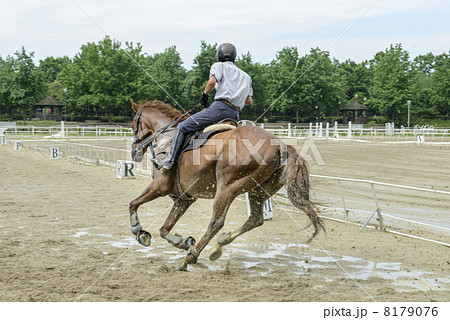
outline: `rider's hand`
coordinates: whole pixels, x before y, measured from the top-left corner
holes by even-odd
[[[199,103],[203,105],[205,107],[207,107],[208,100],[208,96],[207,94],[203,92],[199,100]]]

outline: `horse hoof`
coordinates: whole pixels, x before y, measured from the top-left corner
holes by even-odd
[[[165,238],[167,241],[175,246],[176,246],[180,245],[183,241],[183,237],[177,234],[173,235],[171,234],[167,234],[165,237]]]
[[[231,241],[231,233],[222,233],[217,239],[217,243],[221,245],[225,245],[230,243]]]
[[[211,251],[209,258],[212,261],[214,261],[220,258],[222,254],[222,246],[218,244],[215,244]]]
[[[149,247],[151,243],[151,237],[150,233],[144,230],[141,230],[139,234],[137,236],[137,240],[141,245]]]
[[[184,258],[183,258],[179,260],[178,260],[174,266],[175,271],[186,271],[187,264],[186,263]]]

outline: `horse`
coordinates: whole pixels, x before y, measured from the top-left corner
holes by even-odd
[[[151,235],[141,227],[137,213],[138,208],[145,203],[164,196],[170,196],[174,203],[168,216],[159,231],[160,236],[176,247],[187,251],[187,255],[176,263],[175,270],[185,270],[189,264],[195,264],[201,252],[223,227],[228,210],[232,202],[238,195],[248,192],[251,213],[245,223],[239,229],[219,235],[211,250],[209,259],[215,261],[221,256],[223,247],[229,244],[242,234],[264,224],[263,209],[265,201],[285,185],[288,197],[293,205],[307,215],[315,230],[306,242],[309,243],[321,230],[325,231],[324,225],[318,214],[319,210],[309,196],[310,183],[308,166],[304,158],[297,153],[294,147],[285,144],[282,140],[265,130],[256,126],[238,126],[231,130],[221,131],[213,136],[214,143],[207,143],[198,149],[184,152],[171,170],[153,170],[153,179],[140,196],[130,202],[129,207],[131,230],[141,244],[150,245]],[[168,150],[174,133],[174,124],[187,118],[180,111],[167,104],[157,100],[145,101],[138,104],[131,100],[132,109],[135,113],[132,125],[135,134],[131,152],[134,161],[141,161],[144,153],[150,148],[154,158],[154,142],[158,150]],[[202,238],[197,242],[191,237],[184,238],[180,235],[170,233],[179,219],[198,198],[213,199],[212,216],[206,231]]]

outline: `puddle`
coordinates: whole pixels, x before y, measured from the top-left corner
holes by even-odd
[[[201,266],[211,271],[218,271],[223,269],[221,261],[233,260],[238,262],[249,276],[264,277],[280,270],[297,275],[308,275],[322,278],[326,282],[338,281],[343,278],[368,281],[378,278],[391,281],[398,292],[406,292],[414,290],[450,290],[450,276],[438,277],[433,273],[421,270],[403,270],[400,262],[376,262],[357,257],[327,252],[319,249],[312,249],[306,244],[291,243],[287,244],[279,243],[272,243],[259,246],[246,244],[245,241],[236,241],[225,247],[222,256],[218,261],[212,262],[208,260],[209,247],[206,248],[201,258]],[[144,258],[159,257],[164,256],[170,264],[184,256],[186,252],[173,248],[170,244],[156,240],[150,247],[137,246],[136,250],[141,253]],[[132,236],[116,241],[102,242],[113,247],[128,248],[137,242]],[[73,236],[78,237],[89,234],[85,231],[79,231]],[[111,234],[98,235],[107,238],[112,238]]]
[[[85,231],[81,231],[77,232],[74,236],[73,234],[73,237],[77,237],[78,238],[85,235],[89,235],[89,233]]]
[[[130,237],[128,238],[124,238],[120,241],[115,241],[104,242],[102,243],[107,244],[117,248],[128,248],[133,245],[136,241],[135,238]]]
[[[156,215],[158,213],[154,212],[139,212],[139,215],[147,216],[151,217]]]
[[[111,238],[114,236],[111,234],[95,234],[98,236],[103,237]]]
[[[233,259],[239,261],[250,276],[267,276],[277,270],[289,271],[297,275],[303,275],[308,274],[322,277],[325,282],[339,281],[342,277],[358,280],[369,280],[375,278],[379,278],[392,281],[398,291],[403,292],[414,290],[445,290],[450,288],[450,277],[437,277],[434,273],[421,270],[402,271],[402,264],[398,262],[375,262],[356,257],[326,252],[318,249],[313,249],[305,253],[305,249],[308,245],[292,243],[288,244],[273,243],[263,246],[249,246],[244,243],[233,243],[224,248],[222,259]],[[218,265],[206,260],[204,264],[211,271],[218,270]]]

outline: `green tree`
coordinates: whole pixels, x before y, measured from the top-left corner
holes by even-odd
[[[92,116],[108,115],[110,119],[112,115],[124,115],[129,114],[129,104],[131,98],[138,100],[147,96],[148,92],[144,92],[148,88],[147,83],[144,79],[148,63],[140,53],[142,48],[139,44],[135,47],[131,43],[126,43],[126,47],[122,48],[120,42],[106,37],[98,43],[87,43],[81,47],[81,52],[76,55],[71,64],[66,64],[58,75],[58,79],[68,90],[68,109],[75,113]]]
[[[58,57],[56,58],[51,56],[39,61],[39,70],[41,70],[44,75],[44,78],[47,83],[51,83],[55,81],[56,81],[58,73],[60,72],[65,65],[71,63],[71,59],[70,58],[66,56],[62,57]]]
[[[182,95],[182,83],[186,75],[186,71],[182,65],[183,63],[179,54],[177,51],[175,46],[171,46],[162,53],[156,53],[153,57],[149,57],[148,79],[147,77],[148,85],[148,91],[151,96],[151,99],[157,99],[171,104],[182,109],[189,109],[188,107],[182,105],[183,101],[180,99]]]
[[[356,94],[363,97],[369,97],[368,88],[370,83],[371,77],[371,73],[368,67],[368,62],[364,61],[360,63],[357,63],[349,59],[342,63],[337,63],[339,72],[344,78],[347,84],[346,99],[350,100],[354,98]]]
[[[295,81],[301,77],[301,66],[298,65],[303,63],[300,58],[296,47],[286,47],[277,52],[276,57],[269,65],[268,68],[267,82],[269,91],[269,97],[271,105],[271,113],[274,109],[279,111],[286,112],[291,111],[298,103],[301,98],[299,96],[299,92],[301,89],[301,82]]]
[[[435,66],[435,57],[431,52],[426,54],[417,56],[413,61],[413,67],[415,71],[412,81],[411,90],[411,113],[412,119],[417,118],[433,118],[437,116],[437,112],[433,107],[431,103],[432,90],[432,76]]]
[[[267,80],[265,76],[266,75],[267,67],[262,64],[253,62],[249,52],[241,55],[236,61],[236,66],[244,71],[249,74],[252,79],[253,97],[253,104],[244,108],[243,111],[242,116],[259,117],[269,105],[268,104],[269,92],[267,89]]]
[[[209,78],[209,72],[211,67],[217,60],[216,48],[218,44],[207,44],[202,40],[200,53],[194,58],[192,69],[187,72],[184,80],[182,83],[182,100],[185,106],[191,106],[196,105],[204,89]]]
[[[389,118],[393,121],[404,121],[406,118],[407,100],[411,99],[411,87],[414,76],[408,52],[402,49],[401,43],[394,46],[392,45],[383,53],[378,53],[372,62],[373,70],[373,76],[370,88],[370,104],[384,116]]]
[[[15,57],[8,56],[6,59],[1,61],[2,71],[0,75],[2,82],[0,93],[8,104],[7,108],[10,114],[17,113],[22,113],[25,123],[27,118],[31,113],[32,107],[37,101],[41,99],[46,91],[46,87],[43,74],[35,65],[33,61],[34,52],[27,53],[23,46],[21,50],[14,53]]]
[[[268,81],[272,99],[276,109],[291,115],[298,112],[299,116],[306,117],[305,121],[313,119],[320,120],[329,115],[336,115],[340,105],[345,99],[346,84],[338,72],[337,67],[330,59],[328,52],[322,51],[318,48],[310,50],[310,53],[300,58],[298,54],[297,48],[287,47],[278,52],[276,59],[271,62]]]
[[[13,110],[12,110],[11,106],[10,83],[13,77],[12,58],[8,56],[5,60],[0,56],[0,114],[7,114],[7,113],[11,114]]]
[[[435,71],[432,76],[432,94],[431,101],[435,108],[438,113],[442,115],[447,119],[449,118],[450,110],[450,63],[449,54],[444,54],[436,57],[437,63],[435,69]]]

